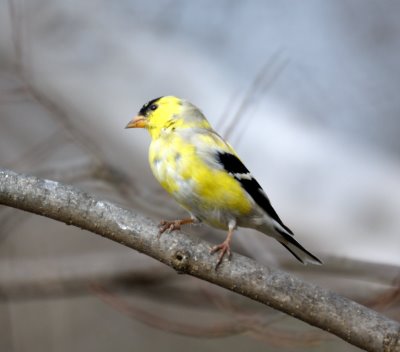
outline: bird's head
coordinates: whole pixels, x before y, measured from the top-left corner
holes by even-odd
[[[126,128],[144,128],[148,130],[152,138],[154,139],[159,137],[161,133],[166,133],[175,131],[178,128],[211,128],[209,123],[200,110],[188,101],[172,96],[166,96],[154,99],[143,105],[138,114],[127,124]]]

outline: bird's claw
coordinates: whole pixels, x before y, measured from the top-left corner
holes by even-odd
[[[163,233],[165,232],[169,233],[175,230],[180,230],[181,228],[181,221],[179,220],[170,221],[164,220],[165,221],[161,221],[159,225],[159,232],[158,237],[160,238]]]
[[[158,239],[165,232],[169,233],[175,230],[180,230],[182,225],[194,223],[198,221],[194,218],[185,218],[187,219],[174,220],[170,221],[164,220],[160,222],[159,227],[159,232]]]
[[[217,269],[221,263],[226,253],[229,261],[231,258],[231,252],[229,242],[227,242],[225,241],[220,244],[212,247],[210,251],[210,254],[220,251],[217,262],[215,268],[216,271]]]

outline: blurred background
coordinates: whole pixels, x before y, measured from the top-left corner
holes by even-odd
[[[354,299],[396,319],[400,318],[399,280],[400,264],[400,100],[398,96],[400,80],[400,3],[391,1],[198,1],[122,1],[0,0],[0,167],[66,182],[158,220],[179,218],[183,213],[153,179],[146,159],[150,138],[144,130],[124,130],[124,126],[148,100],[164,95],[178,95],[198,105],[223,137],[228,138],[252,173],[264,187],[278,213],[306,248],[324,261],[324,267],[303,267],[274,240],[253,231],[241,230],[234,236],[233,249],[268,265],[278,267]],[[252,349],[261,350],[353,351],[357,349],[310,326],[191,277],[185,277],[147,257],[109,241],[64,224],[0,206],[0,347],[2,351],[70,351],[181,350],[203,351]],[[226,234],[203,226],[186,229],[190,235],[206,237],[212,244],[219,243]]]

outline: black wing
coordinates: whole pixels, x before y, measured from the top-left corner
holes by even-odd
[[[241,161],[234,155],[230,153],[224,152],[217,152],[217,160],[224,168],[224,169],[238,181],[246,192],[252,197],[256,204],[260,206],[267,214],[284,228],[288,232],[293,235],[293,232],[285,225],[283,223],[274,209],[265,193],[259,183],[254,179],[249,171]]]

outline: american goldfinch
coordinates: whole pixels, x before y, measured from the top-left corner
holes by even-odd
[[[309,252],[294,239],[293,233],[280,219],[262,188],[239,158],[234,150],[220,135],[215,132],[208,121],[199,109],[188,101],[172,96],[164,96],[150,101],[141,108],[137,116],[130,121],[125,128],[144,128],[148,130],[152,139],[149,150],[149,161],[153,174],[167,192],[185,209],[190,213],[190,218],[160,222],[160,234],[178,229],[183,225],[202,221],[216,228],[227,230],[228,234],[224,242],[211,248],[211,253],[219,252],[216,268],[219,266],[225,254],[231,256],[230,243],[233,232],[238,227],[252,228],[274,238],[302,263],[323,264],[318,258]]]

